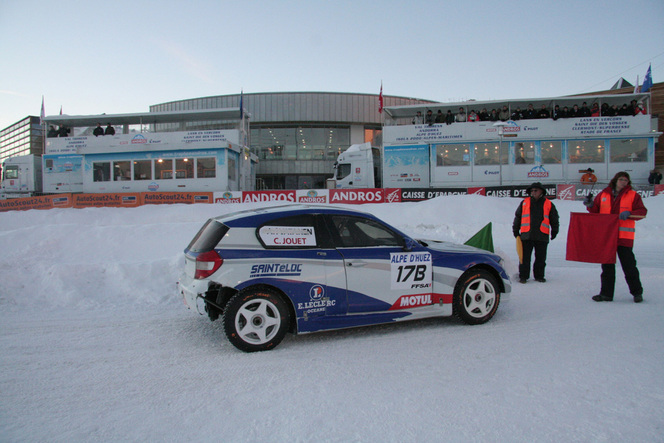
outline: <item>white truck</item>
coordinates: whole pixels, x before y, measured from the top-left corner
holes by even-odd
[[[381,168],[380,149],[372,147],[370,142],[351,145],[348,149],[339,155],[334,165],[334,178],[330,180],[333,184],[332,188],[370,188],[381,187],[381,181],[382,175]]]
[[[2,166],[2,178],[0,195],[4,198],[13,198],[28,197],[42,193],[42,160],[41,156],[31,154],[29,155],[11,157],[5,160]]]

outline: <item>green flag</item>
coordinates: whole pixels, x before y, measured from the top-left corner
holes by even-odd
[[[494,252],[494,249],[492,235],[492,223],[490,222],[479,231],[464,244],[475,247],[492,252]]]

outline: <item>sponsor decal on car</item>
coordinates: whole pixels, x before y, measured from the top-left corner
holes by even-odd
[[[432,260],[430,252],[413,252],[409,253],[390,253],[391,273],[391,289],[401,289],[432,288]]]
[[[275,263],[269,264],[259,264],[251,266],[250,274],[250,278],[284,276],[299,276],[302,272],[302,264],[290,263],[292,264],[283,264]]]
[[[316,246],[316,240],[314,227],[300,227],[278,226],[265,226],[260,229],[259,234],[261,239],[265,244],[267,246]]]

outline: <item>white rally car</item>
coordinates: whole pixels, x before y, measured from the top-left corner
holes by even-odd
[[[328,206],[291,205],[239,212],[208,220],[185,250],[185,269],[178,283],[178,289],[188,307],[215,320],[222,316],[226,335],[233,345],[245,352],[268,350],[279,344],[288,331],[297,334],[432,317],[456,315],[467,324],[481,324],[493,318],[502,295],[511,292],[511,283],[498,255],[472,247],[443,242],[414,240],[371,214]]]

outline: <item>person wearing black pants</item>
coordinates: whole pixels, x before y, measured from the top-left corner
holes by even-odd
[[[604,214],[617,214],[619,218],[619,224],[617,248],[617,255],[622,267],[629,290],[635,303],[643,302],[643,289],[633,249],[636,221],[645,218],[647,211],[639,194],[632,189],[630,177],[627,172],[622,171],[617,173],[606,188],[595,197],[584,202],[589,212]],[[601,289],[599,294],[592,297],[592,301],[605,302],[613,301],[615,286],[615,263],[610,264],[602,264],[601,283]]]
[[[531,255],[535,250],[535,259],[533,267],[533,276],[537,282],[546,282],[545,275],[546,260],[549,237],[553,240],[557,236],[559,229],[559,216],[554,204],[545,196],[546,191],[541,183],[534,183],[525,191],[529,195],[519,205],[515,213],[513,224],[513,233],[515,237],[520,237],[522,244],[522,258],[519,268],[519,283],[526,283],[530,275]]]

